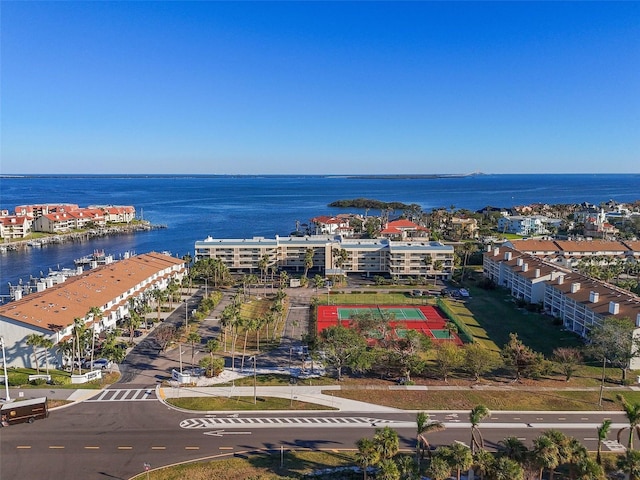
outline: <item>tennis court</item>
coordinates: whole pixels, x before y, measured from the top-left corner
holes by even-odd
[[[426,320],[425,315],[421,312],[419,308],[413,307],[387,307],[383,306],[377,307],[346,307],[336,306],[338,318],[341,320],[347,320],[357,315],[360,315],[368,313],[377,319],[386,318],[390,320],[417,320],[422,321]]]
[[[455,332],[451,332],[447,327],[448,320],[445,314],[436,307],[429,305],[420,306],[406,305],[382,305],[378,306],[366,305],[322,305],[317,307],[317,331],[320,332],[326,328],[339,324],[346,327],[350,327],[355,317],[369,314],[375,319],[386,319],[389,333],[398,338],[404,338],[408,330],[419,331],[436,342],[445,341],[452,341],[458,345],[464,344]],[[366,334],[369,340],[381,340],[381,332],[371,331]]]

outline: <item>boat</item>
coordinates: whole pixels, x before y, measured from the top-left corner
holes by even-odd
[[[74,264],[77,266],[90,265],[96,262],[99,266],[107,263],[107,257],[104,252],[104,250],[95,250],[92,254],[84,256],[74,260]]]

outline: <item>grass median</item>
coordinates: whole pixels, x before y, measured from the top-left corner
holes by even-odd
[[[599,410],[599,390],[573,390],[569,391],[555,390],[469,390],[408,391],[396,390],[392,391],[367,389],[368,390],[349,390],[331,391],[332,394],[338,397],[408,410],[469,410],[480,404],[484,405],[491,410],[525,410],[588,411]],[[620,403],[616,398],[617,393],[622,394],[629,403],[640,403],[640,392],[622,391],[605,391],[603,395],[602,409],[611,411],[622,410]]]
[[[285,449],[282,453],[279,449],[254,453],[235,453],[235,458],[228,458],[205,462],[192,463],[170,467],[138,475],[134,478],[141,480],[147,479],[154,480],[181,480],[187,478],[191,480],[227,480],[250,479],[270,480],[308,478],[307,475],[321,469],[335,469],[333,476],[327,475],[316,478],[348,480],[362,480],[362,473],[337,469],[345,469],[355,464],[354,453],[341,451],[327,451],[299,449]]]
[[[298,401],[294,398],[264,397],[258,396],[254,404],[254,397],[192,397],[172,398],[166,399],[167,403],[180,408],[197,411],[263,411],[286,410],[337,410],[328,406]]]

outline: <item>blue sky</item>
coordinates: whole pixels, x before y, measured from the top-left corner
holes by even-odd
[[[1,2],[1,173],[14,173],[375,174],[465,173],[479,170],[488,173],[640,173],[640,2],[370,2]]]

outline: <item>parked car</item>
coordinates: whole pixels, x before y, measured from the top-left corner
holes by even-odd
[[[96,360],[93,363],[94,369],[106,369],[111,367],[112,363],[109,359],[101,358]]]

